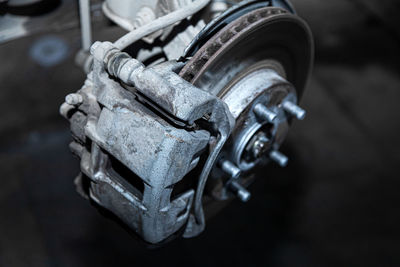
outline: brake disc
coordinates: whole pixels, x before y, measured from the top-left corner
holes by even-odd
[[[255,10],[230,23],[212,37],[190,58],[180,73],[182,77],[197,86],[218,95],[241,71],[260,62],[267,61],[280,63],[285,72],[286,79],[294,85],[299,95],[302,93],[312,66],[313,58],[313,43],[311,31],[305,22],[300,18],[281,8],[269,7]]]
[[[227,25],[232,22],[244,15],[254,10],[266,7],[280,7],[290,11],[290,12],[294,14],[295,10],[289,2],[285,0],[249,0],[245,1],[242,1],[234,5],[223,13],[214,19],[203,28],[199,33],[193,40],[185,50],[183,58],[192,57],[198,50],[202,46],[216,33],[222,29]]]
[[[298,101],[305,87],[313,63],[313,44],[311,31],[302,19],[286,10],[275,7],[264,7],[252,11],[231,22],[215,34],[187,60],[186,64],[179,75],[196,86],[213,94],[225,100],[236,120],[236,127],[219,158],[227,158],[242,171],[248,171],[263,160],[262,155],[269,151],[277,150],[285,138],[288,130],[290,119],[283,112],[281,106],[285,100]],[[224,200],[229,199],[232,190],[227,190],[230,183],[230,177],[221,178],[225,175],[219,168],[215,168],[209,180],[212,198],[205,197],[205,202],[213,203],[212,199]],[[258,102],[277,112],[279,119],[272,123],[259,123],[254,113],[254,108]],[[253,174],[249,172],[240,179],[234,182],[239,187],[248,185],[252,180]],[[254,146],[259,145],[260,136],[268,141],[257,150],[261,157],[253,156]],[[242,201],[247,199],[246,195],[242,195]],[[211,206],[221,206],[215,203]]]

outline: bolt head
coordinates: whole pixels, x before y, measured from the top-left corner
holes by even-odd
[[[268,149],[269,140],[264,134],[259,136],[258,136],[253,145],[252,149],[253,155],[255,158],[259,158],[263,156]]]
[[[65,102],[70,105],[76,106],[82,104],[83,100],[83,99],[82,95],[74,93],[72,94],[70,94],[65,97]]]

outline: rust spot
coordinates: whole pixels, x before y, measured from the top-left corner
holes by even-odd
[[[172,135],[168,133],[165,133],[166,136],[170,138],[174,139],[181,143],[185,143],[186,142],[182,139]]]

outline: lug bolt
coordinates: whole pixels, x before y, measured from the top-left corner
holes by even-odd
[[[251,193],[241,185],[237,182],[235,181],[231,181],[229,184],[229,189],[234,193],[242,200],[240,201],[246,202],[250,199],[251,195]]]
[[[272,151],[269,156],[275,162],[282,167],[286,167],[288,163],[288,157],[278,151]]]
[[[241,171],[236,165],[231,162],[227,160],[225,160],[221,163],[221,167],[223,171],[229,174],[231,178],[238,178],[240,176],[241,172]]]
[[[74,93],[67,95],[65,98],[65,102],[70,105],[76,106],[82,104],[83,100],[83,99],[82,95],[75,93]]]
[[[267,121],[271,123],[277,118],[277,114],[269,109],[264,105],[260,103],[254,107],[254,111],[258,117],[259,116],[262,119]]]
[[[306,112],[306,111],[294,103],[290,101],[284,101],[282,105],[284,110],[290,114],[296,117],[297,119],[302,120],[305,118]]]

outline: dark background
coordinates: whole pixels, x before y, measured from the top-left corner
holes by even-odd
[[[73,56],[79,48],[80,37],[75,14],[68,21],[73,22],[61,33],[49,32],[36,34],[0,46],[0,266],[286,266],[400,266],[400,177],[398,170],[400,163],[400,15],[400,2],[396,0],[295,0],[294,3],[300,15],[308,21],[315,35],[316,45],[316,59],[315,68],[302,102],[309,113],[305,121],[294,123],[283,150],[292,160],[286,169],[268,165],[250,189],[254,197],[246,205],[236,200],[208,223],[206,230],[200,237],[188,240],[179,239],[160,249],[148,249],[115,223],[103,217],[85,200],[76,193],[72,182],[79,170],[79,162],[69,153],[68,145],[70,138],[67,122],[58,115],[58,108],[66,94],[76,91],[83,84],[84,74],[73,64]],[[68,45],[69,57],[53,67],[43,67],[30,57],[31,46],[49,34],[60,38]],[[96,38],[104,40],[109,33],[103,30],[96,30]]]

